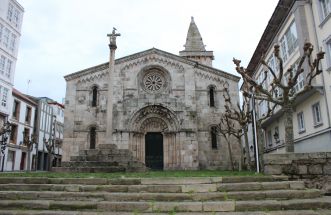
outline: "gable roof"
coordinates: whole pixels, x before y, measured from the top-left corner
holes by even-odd
[[[120,64],[124,62],[136,59],[152,54],[157,54],[177,61],[183,63],[187,64],[200,69],[220,76],[237,82],[240,80],[240,77],[223,71],[218,69],[201,64],[197,62],[177,55],[155,48],[152,48],[147,50],[130,55],[120,58],[115,60],[115,65]],[[109,62],[107,62],[102,64],[79,71],[65,76],[64,77],[66,81],[72,80],[78,78],[87,74],[93,72],[101,71],[109,68]]]

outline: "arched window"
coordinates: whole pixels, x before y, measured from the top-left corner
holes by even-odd
[[[90,130],[90,136],[89,134],[90,138],[90,149],[95,149],[96,143],[96,127],[91,127]]]
[[[97,105],[97,101],[98,91],[98,87],[96,86],[95,85],[92,89],[92,107],[96,107]]]
[[[215,107],[215,91],[214,87],[210,87],[209,90],[209,101],[210,107]]]
[[[211,129],[211,143],[212,149],[217,149],[217,130],[216,126],[212,126]]]

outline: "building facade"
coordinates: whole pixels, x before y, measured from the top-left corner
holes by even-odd
[[[35,131],[37,135],[36,150],[37,158],[35,166],[37,166],[37,170],[49,170],[49,162],[53,162],[51,166],[59,166],[61,162],[62,154],[63,129],[64,115],[64,108],[63,104],[61,104],[49,98],[45,97],[41,97],[37,98],[31,97],[38,104]],[[49,151],[46,144],[53,146],[52,161],[50,161],[50,157]]]
[[[303,47],[305,42],[309,41],[314,46],[313,57],[321,50],[325,51],[325,58],[320,65],[323,72],[313,80],[312,84],[314,88],[297,99],[295,103],[295,110],[293,114],[294,137],[295,139],[294,152],[320,152],[331,151],[331,127],[330,123],[331,93],[331,21],[331,1],[327,0],[306,1],[284,0],[280,0],[265,30],[250,62],[248,66],[248,70],[253,72],[253,77],[260,83],[262,83],[266,67],[262,65],[260,61],[263,55],[266,63],[279,75],[278,62],[273,52],[273,48],[275,44],[280,44],[280,54],[284,64],[284,80],[288,80],[290,74],[287,70],[291,67],[295,70],[300,58],[303,54]],[[282,109],[278,107],[273,115],[263,122],[265,151],[269,153],[285,153],[284,145],[285,135],[284,117]],[[302,90],[306,81],[307,73],[309,68],[307,64],[304,65],[305,72],[300,75],[296,84],[293,90],[294,93]],[[258,116],[261,117],[266,113],[268,105],[267,101],[256,101]],[[269,87],[273,78],[269,74],[264,84],[265,89]],[[282,92],[280,91],[273,96],[281,96]]]
[[[10,114],[9,120],[11,124],[11,132],[9,138],[9,142],[6,149],[4,156],[4,171],[12,171],[27,170],[35,168],[33,166],[35,159],[35,147],[30,152],[24,139],[24,135],[28,135],[28,136],[31,141],[31,136],[34,132],[35,115],[37,104],[31,99],[14,88],[12,91],[13,95],[13,106],[12,110]]]
[[[223,84],[227,82],[234,102],[238,101],[238,77],[212,67],[213,51],[206,51],[201,36],[192,17],[184,50],[180,52],[179,56],[154,48],[115,60],[115,64],[111,80],[109,76],[109,62],[65,76],[67,87],[66,91],[64,132],[63,161],[69,161],[71,156],[77,156],[82,150],[98,148],[100,144],[111,143],[116,144],[119,149],[129,149],[135,158],[150,168],[161,169],[189,169],[210,168],[229,169],[229,157],[226,141],[214,132],[215,127],[220,121],[220,114],[224,112]],[[110,96],[112,104],[111,140],[107,139],[107,101]],[[240,159],[239,145],[234,142],[232,148],[237,165]],[[113,82],[108,83],[109,79]]]
[[[2,0],[0,3],[0,101],[0,124],[2,125],[4,120],[8,118],[12,109],[11,105],[12,103],[12,90],[14,81],[15,69],[17,57],[19,42],[21,34],[21,30],[24,8],[15,0]]]

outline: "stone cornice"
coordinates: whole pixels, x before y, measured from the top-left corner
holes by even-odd
[[[121,64],[127,62],[128,64],[123,67],[122,70],[128,68],[136,63],[142,63],[144,59],[139,59],[147,55],[156,54],[145,59],[149,59],[176,67],[182,69],[183,66],[178,63],[179,62],[189,65],[201,70],[212,73],[212,74],[238,82],[240,79],[240,77],[224,72],[224,71],[200,64],[195,61],[184,58],[177,55],[173,54],[154,48],[144,51],[140,52],[124,57],[115,60],[115,65]],[[65,80],[68,81],[80,78],[80,77],[94,73],[99,71],[109,69],[109,63],[107,62],[102,64],[89,68],[64,76]],[[127,61],[132,61],[138,59],[137,62],[129,62]],[[160,58],[164,56],[166,58]]]

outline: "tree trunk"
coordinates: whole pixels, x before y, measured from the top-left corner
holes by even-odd
[[[234,170],[234,166],[232,154],[231,145],[229,140],[228,137],[225,137],[226,141],[228,145],[229,157],[232,170],[233,172]]]
[[[249,170],[250,172],[251,168],[251,161],[250,152],[248,138],[247,130],[245,129],[243,129],[244,135],[245,144],[246,158],[246,162],[247,170]]]
[[[241,169],[244,168],[245,170],[247,165],[245,165],[244,156],[242,142],[241,136],[240,138],[239,136],[238,141],[240,149],[240,156],[241,156],[240,158],[239,171],[243,170]]]
[[[285,128],[285,148],[287,153],[292,152],[294,152],[294,143],[293,124],[293,107],[291,103],[289,102],[284,104],[283,108],[285,116],[285,122],[284,120]]]

